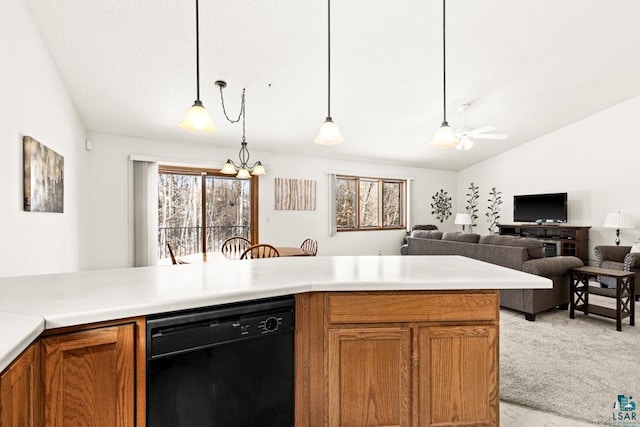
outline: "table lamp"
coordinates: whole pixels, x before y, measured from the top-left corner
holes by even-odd
[[[471,217],[471,215],[467,213],[457,213],[455,217],[454,222],[456,225],[462,225],[462,229],[464,233],[465,232],[466,226],[469,225],[469,226],[473,223]]]
[[[634,222],[632,217],[628,214],[623,214],[619,212],[617,213],[609,213],[606,217],[603,226],[606,228],[612,228],[616,229],[616,238],[615,242],[618,247],[620,243],[620,229],[629,229],[634,228]]]

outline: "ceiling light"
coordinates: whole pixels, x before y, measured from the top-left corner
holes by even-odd
[[[336,145],[342,143],[345,139],[341,134],[339,129],[332,119],[330,110],[331,80],[331,54],[330,19],[331,15],[330,10],[330,0],[328,0],[328,28],[327,32],[328,40],[328,71],[327,75],[328,79],[328,110],[326,119],[320,129],[318,136],[315,138],[314,143],[322,145]]]
[[[439,148],[450,148],[458,146],[459,142],[452,128],[448,124],[446,118],[446,49],[445,26],[445,0],[443,0],[443,51],[443,121],[440,128],[435,133],[433,138],[430,143],[431,146]]]
[[[223,111],[225,116],[230,123],[236,123],[242,119],[242,137],[241,148],[239,152],[240,165],[236,165],[231,159],[227,159],[227,160],[220,172],[224,174],[236,174],[237,179],[247,179],[251,177],[251,175],[259,176],[266,175],[266,171],[259,160],[252,165],[248,166],[250,156],[245,136],[245,89],[242,90],[240,112],[237,119],[233,120],[228,117],[224,103],[223,90],[226,86],[226,82],[222,81],[216,81],[215,83],[219,88]]]
[[[182,128],[192,132],[207,133],[213,132],[217,130],[216,126],[213,124],[211,116],[208,111],[204,108],[200,99],[199,57],[199,7],[198,0],[196,0],[196,78],[197,90],[196,99],[192,107],[187,112],[183,121],[178,125]]]

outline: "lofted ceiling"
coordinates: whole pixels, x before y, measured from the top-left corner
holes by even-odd
[[[230,117],[237,114],[242,88],[246,88],[247,139],[250,149],[325,157],[372,161],[446,170],[460,170],[640,94],[640,2],[636,0],[447,0],[447,119],[454,128],[462,127],[461,104],[472,103],[465,116],[469,129],[491,125],[510,137],[502,141],[477,140],[472,151],[431,149],[427,144],[442,120],[442,2],[438,0],[333,0],[331,6],[332,115],[347,140],[340,146],[319,146],[312,143],[327,113],[327,2],[323,0],[200,0],[200,53],[201,99],[220,131],[206,135],[191,134],[176,126],[195,99],[195,0],[25,0],[87,130],[161,140],[188,141],[238,149],[242,128],[229,124],[222,114],[216,80],[226,80],[225,99]]]

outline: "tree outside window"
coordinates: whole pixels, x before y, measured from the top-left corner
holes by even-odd
[[[336,225],[338,231],[397,229],[404,228],[406,213],[406,181],[377,178],[350,176],[337,176],[336,181]]]

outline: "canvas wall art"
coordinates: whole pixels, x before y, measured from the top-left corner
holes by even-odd
[[[63,213],[64,195],[64,157],[29,136],[25,136],[23,140],[24,166],[24,211]]]
[[[289,179],[285,178],[275,178],[275,210],[316,210],[316,180]]]

